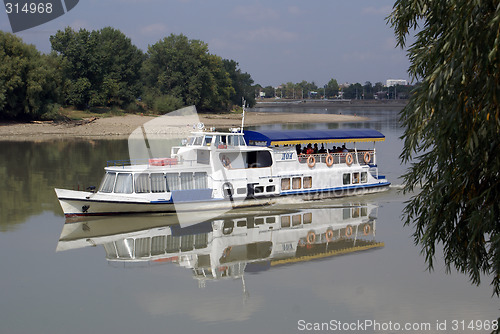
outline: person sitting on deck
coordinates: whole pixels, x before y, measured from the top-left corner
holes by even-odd
[[[345,143],[342,147],[342,152],[347,153],[348,151],[345,146]]]
[[[314,145],[313,151],[314,149],[314,154],[318,154],[318,146],[316,142]]]
[[[314,154],[314,151],[311,144],[308,144],[307,147],[306,154]]]
[[[325,154],[323,153],[327,153],[327,151],[324,146],[324,145],[323,143],[321,149],[319,149],[318,153]]]
[[[297,144],[296,147],[297,155],[301,154],[301,150],[302,152],[301,148],[301,144]]]
[[[302,154],[307,154],[307,148],[305,145],[304,148],[302,150]]]

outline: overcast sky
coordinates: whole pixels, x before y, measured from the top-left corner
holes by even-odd
[[[404,50],[395,47],[395,38],[392,30],[385,19],[390,13],[395,0],[356,0],[346,1],[324,0],[269,0],[265,1],[251,0],[240,1],[235,0],[81,0],[76,7],[64,15],[52,21],[17,34],[27,43],[35,44],[40,51],[50,52],[49,36],[68,26],[78,29],[83,28],[91,30],[110,26],[120,30],[131,39],[133,43],[144,51],[152,44],[172,33],[185,35],[191,39],[198,39],[207,43],[211,53],[237,61],[244,72],[248,72],[257,84],[274,86],[288,82],[313,81],[321,87],[333,77],[340,83],[384,82],[388,79],[408,79],[407,70],[409,63]],[[12,32],[5,11],[0,12],[0,30]]]

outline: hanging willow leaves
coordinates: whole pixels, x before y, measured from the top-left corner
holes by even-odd
[[[469,276],[472,283],[479,284],[483,275],[491,276],[495,294],[500,294],[500,122],[499,116],[500,84],[500,1],[462,0],[438,1],[426,0],[397,0],[388,21],[394,29],[398,45],[405,49],[407,37],[415,32],[415,41],[408,49],[410,64],[409,72],[413,79],[420,81],[410,101],[401,113],[401,118],[404,128],[402,162],[413,162],[404,176],[405,192],[415,192],[404,209],[405,224],[415,226],[414,239],[425,255],[428,266],[432,269],[437,244],[443,244],[444,258],[448,272],[453,267]]]

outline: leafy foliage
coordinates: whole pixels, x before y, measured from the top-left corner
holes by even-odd
[[[242,73],[238,67],[238,63],[233,60],[224,59],[223,64],[225,71],[228,73],[231,80],[234,91],[231,95],[230,99],[233,105],[240,106],[242,103],[242,98],[244,98],[247,103],[249,107],[253,107],[256,103],[255,98],[255,93],[253,85],[254,82],[249,73]]]
[[[404,147],[401,157],[403,162],[414,162],[404,176],[406,193],[421,188],[408,202],[404,212],[406,223],[415,225],[414,239],[416,243],[420,244],[428,265],[432,270],[436,245],[442,242],[447,271],[453,266],[461,272],[468,274],[473,283],[480,284],[482,274],[493,276],[492,285],[496,294],[500,293],[500,122],[499,114],[500,84],[500,5],[497,1],[473,0],[432,1],[428,0],[397,0],[389,19],[400,46],[405,47],[406,39],[421,23],[423,27],[416,35],[416,41],[410,46],[408,53],[411,63],[409,72],[416,80],[421,80],[408,104],[400,114],[405,130],[403,137]]]
[[[150,93],[155,96],[168,95],[182,99],[185,105],[196,105],[199,110],[216,110],[227,109],[227,103],[231,94],[234,93],[228,73],[224,70],[221,58],[208,52],[207,44],[198,40],[189,40],[186,36],[173,34],[150,46],[149,46],[143,68],[144,81]]]
[[[98,31],[88,31],[82,28],[77,32],[68,27],[63,31],[58,31],[55,35],[50,37],[52,49],[61,54],[64,59],[64,75],[67,80],[65,87],[65,99],[67,103],[83,108],[94,106],[124,106],[139,97],[141,91],[140,72],[144,55],[121,31],[108,27],[104,28]]]
[[[49,110],[59,101],[60,91],[62,80],[59,69],[60,64],[57,56],[53,54],[49,55],[43,55],[38,52],[34,46],[23,43],[21,39],[12,34],[0,31],[0,118],[11,118],[36,119]]]

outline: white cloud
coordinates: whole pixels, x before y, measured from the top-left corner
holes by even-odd
[[[168,31],[168,27],[165,24],[161,23],[155,23],[142,27],[140,30],[141,34],[146,35],[150,35],[163,34],[167,32]]]
[[[302,12],[299,7],[295,6],[290,6],[288,9],[288,11],[290,14],[297,15],[301,14]]]
[[[232,14],[242,19],[249,21],[270,21],[275,20],[279,18],[279,13],[272,9],[258,4],[254,6],[238,6],[233,9]]]
[[[362,9],[362,13],[364,14],[371,15],[382,15],[387,16],[391,13],[392,9],[392,7],[390,6],[376,7],[370,6],[371,7],[366,7]]]
[[[280,29],[281,28],[267,27],[262,28],[250,31],[245,34],[246,40],[254,42],[256,41],[271,42],[290,42],[298,39],[298,35],[296,33]]]

